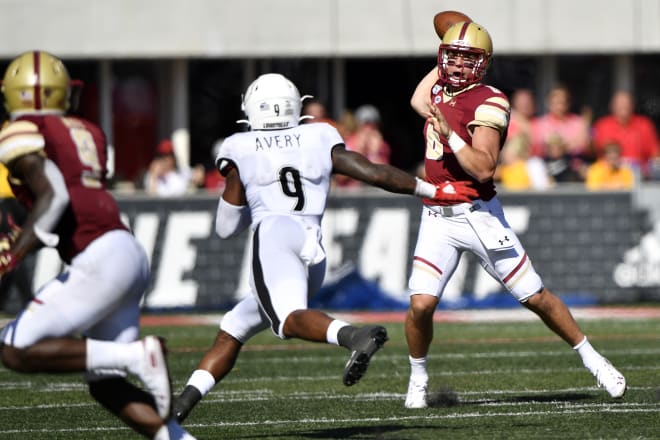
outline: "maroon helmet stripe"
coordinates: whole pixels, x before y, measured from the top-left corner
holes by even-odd
[[[466,34],[470,23],[469,22],[465,22],[462,27],[459,36],[458,40],[464,40]]]
[[[34,96],[35,109],[41,109],[41,97],[40,82],[41,84],[40,77],[40,53],[37,51],[33,51],[33,62],[35,75]]]

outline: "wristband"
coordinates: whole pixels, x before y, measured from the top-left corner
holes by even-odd
[[[455,154],[459,152],[466,144],[464,140],[458,135],[453,131],[452,132],[448,139],[448,143],[450,147]]]
[[[415,178],[416,180],[416,186],[413,194],[416,196],[426,198],[434,198],[437,190],[436,186],[419,178]]]

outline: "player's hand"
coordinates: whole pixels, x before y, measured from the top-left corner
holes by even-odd
[[[453,182],[447,182],[437,185],[436,186],[436,192],[433,201],[448,203],[456,203],[471,202],[473,199],[478,198],[478,193],[475,189],[471,187],[471,181],[455,181]]]
[[[436,131],[446,138],[448,138],[452,131],[446,119],[443,114],[436,105],[432,105],[429,109],[427,116],[427,120],[429,124],[431,124]]]
[[[17,264],[17,260],[12,253],[7,250],[3,250],[0,254],[0,277],[6,273],[11,272],[15,268]]]
[[[16,240],[21,228],[14,224],[10,215],[9,217],[11,231],[7,233],[0,234],[0,277],[5,273],[12,271],[18,263],[17,258],[9,251]]]

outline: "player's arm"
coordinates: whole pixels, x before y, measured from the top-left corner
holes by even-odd
[[[442,113],[436,106],[432,106],[430,110],[427,114],[428,120],[436,131],[446,138],[459,163],[464,170],[478,181],[483,182],[493,178],[497,164],[500,147],[500,132],[498,129],[483,125],[479,125],[474,128],[473,134],[470,145],[453,131],[447,122]]]
[[[424,117],[428,114],[429,110],[432,106],[431,93],[432,88],[439,78],[437,65],[418,83],[418,84],[411,98],[410,103],[413,109],[420,115]]]
[[[436,185],[423,181],[400,169],[387,164],[377,164],[370,161],[363,155],[346,149],[344,144],[337,144],[332,150],[333,172],[345,175],[361,181],[370,185],[379,187],[388,191],[396,193],[409,194],[432,199],[442,202],[468,202],[473,198],[477,198],[477,192],[469,186],[469,182],[455,182]]]
[[[53,232],[69,203],[69,196],[64,178],[55,164],[40,153],[35,152],[20,156],[8,164],[11,175],[24,183],[35,196],[35,200],[20,233],[11,248],[11,253],[18,262],[28,253],[45,245],[51,247],[57,246],[60,238]]]
[[[226,185],[217,207],[215,228],[218,235],[224,239],[239,234],[249,226],[251,222],[251,217],[244,190],[238,170],[232,162],[220,160],[218,163],[218,170],[226,178]]]

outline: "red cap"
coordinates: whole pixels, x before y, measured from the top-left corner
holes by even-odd
[[[156,151],[158,155],[164,155],[173,154],[174,152],[172,141],[165,139],[167,140],[162,140],[158,145]]]

